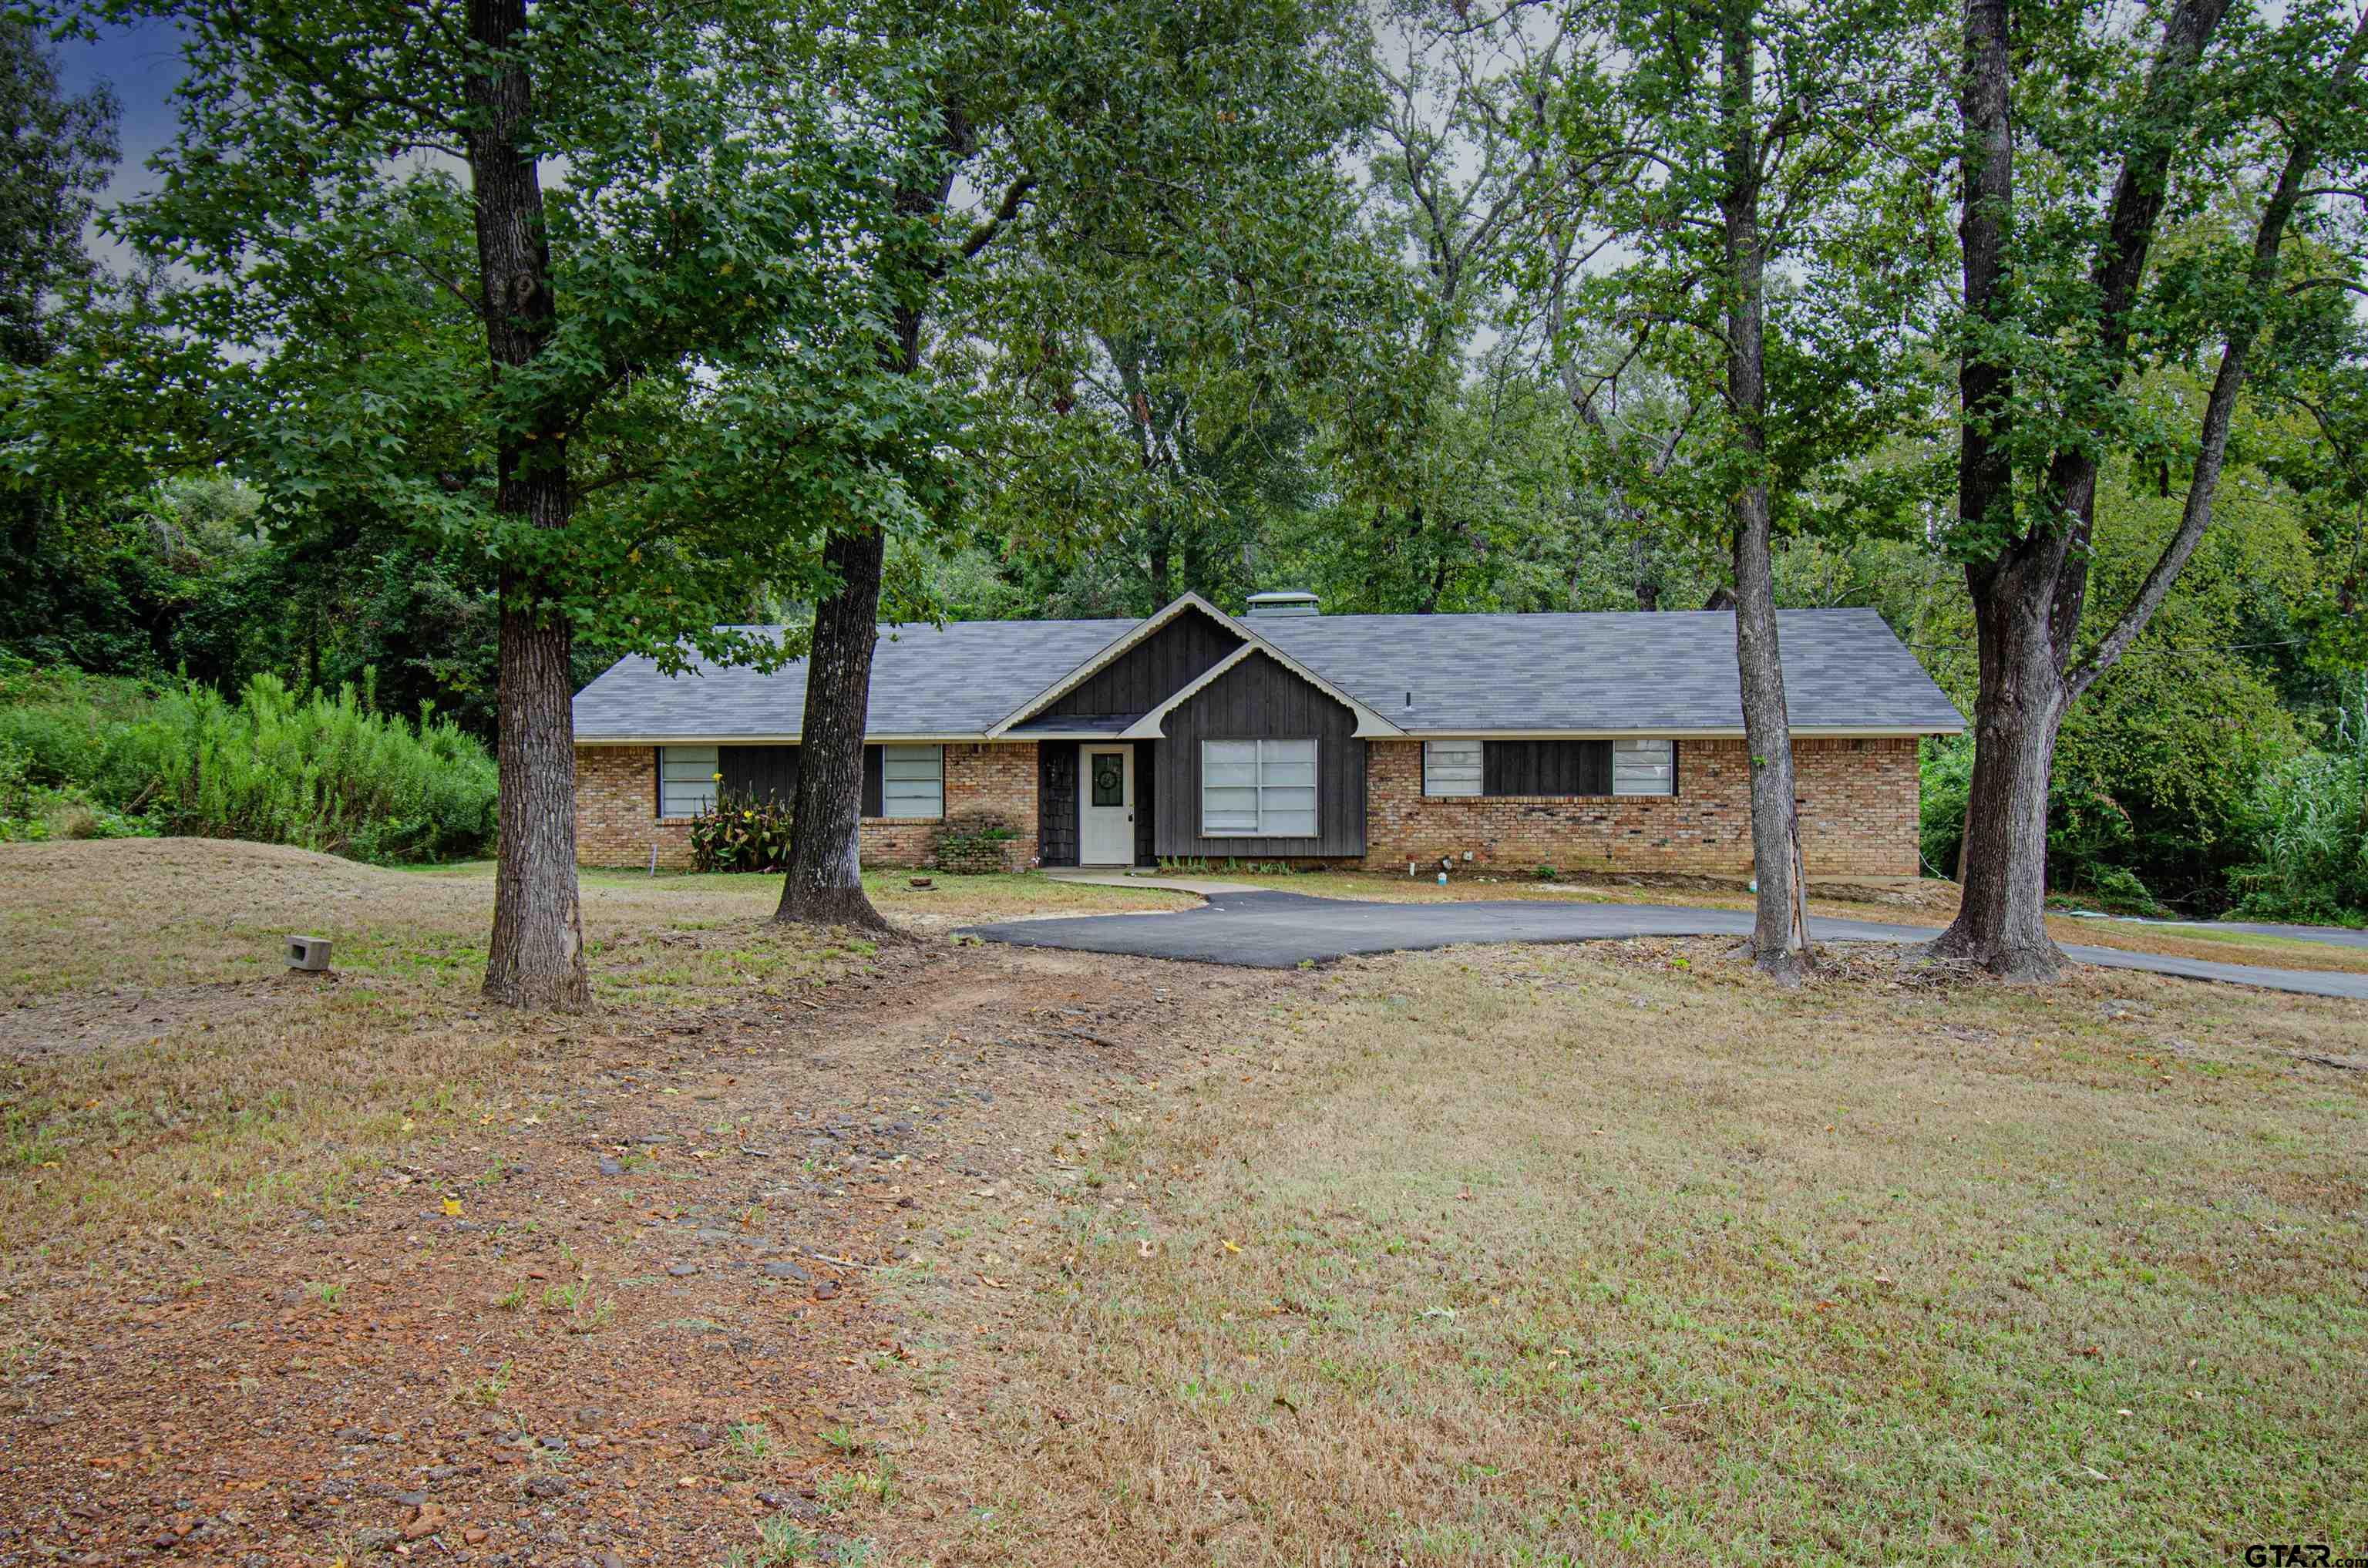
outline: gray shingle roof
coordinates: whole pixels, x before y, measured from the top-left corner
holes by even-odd
[[[1686,612],[1258,618],[1250,624],[1258,635],[1407,733],[1736,731],[1742,722],[1731,612]],[[1140,623],[1110,620],[965,622],[891,629],[875,653],[869,732],[875,736],[957,737],[980,734]],[[1812,609],[1779,613],[1789,712],[1794,728],[1952,732],[1964,719],[1873,609]],[[575,697],[575,733],[582,740],[796,739],[802,729],[805,668],[802,661],[768,676],[730,666],[667,678],[645,657],[627,657]]]
[[[983,621],[885,628],[874,653],[868,729],[873,735],[928,737],[975,736],[1138,624],[1130,619],[1056,621]],[[589,684],[574,699],[577,739],[796,739],[802,733],[806,666],[802,659],[768,675],[740,667],[708,667],[681,678],[663,676],[650,657],[626,657]]]
[[[1254,620],[1254,631],[1391,722],[1417,733],[1537,730],[1678,732],[1740,729],[1741,704],[1731,611],[1490,615],[1297,617]],[[1964,719],[1873,608],[1780,610],[1779,631],[1790,721],[1795,729],[1893,729],[1933,733],[1961,730]]]

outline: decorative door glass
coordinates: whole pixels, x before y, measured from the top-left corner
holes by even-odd
[[[1104,753],[1094,756],[1091,775],[1091,804],[1098,807],[1120,807],[1124,805],[1124,757],[1122,754]]]

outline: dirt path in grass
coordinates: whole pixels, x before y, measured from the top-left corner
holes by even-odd
[[[1309,979],[929,944],[889,949],[876,973],[800,1001],[712,1010],[657,1030],[622,1021],[538,1036],[518,1067],[552,1108],[363,1178],[347,1211],[256,1228],[231,1243],[190,1239],[165,1228],[63,1269],[20,1256],[0,1292],[0,1564],[188,1560],[326,1563],[383,1551],[438,1561],[528,1564],[712,1562],[757,1544],[760,1526],[810,1531],[817,1551],[860,1535],[860,1500],[895,1484],[874,1448],[883,1402],[874,1367],[908,1361],[915,1332],[885,1301],[884,1280],[1010,1183],[1041,1176],[1050,1139],[1090,1135],[1169,1060],[1237,1010],[1310,984]],[[115,1033],[105,999],[89,999],[90,1023]],[[172,1000],[149,997],[135,1010],[144,1028]]]

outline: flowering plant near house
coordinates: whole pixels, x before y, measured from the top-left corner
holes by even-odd
[[[790,847],[793,808],[770,792],[761,797],[719,789],[712,808],[693,817],[689,831],[693,869],[701,872],[779,872],[786,867]]]

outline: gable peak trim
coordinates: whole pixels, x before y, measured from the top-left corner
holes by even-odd
[[[1238,636],[1249,636],[1238,622],[1193,592],[1188,591],[1121,633],[1099,652],[988,727],[985,733],[988,739],[1001,738],[1010,728],[1030,719],[1190,610],[1197,609]]]

